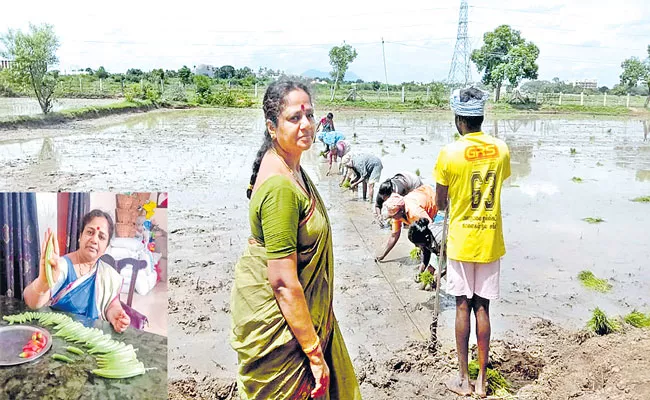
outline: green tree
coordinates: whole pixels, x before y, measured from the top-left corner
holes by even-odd
[[[531,42],[527,42],[521,36],[520,32],[507,25],[501,25],[492,32],[484,33],[484,43],[482,47],[473,51],[471,57],[479,71],[483,72],[482,82],[498,90],[496,100],[498,101],[502,83],[506,80],[513,86],[517,86],[522,79],[536,79],[538,71],[537,59],[539,55],[539,48]]]
[[[29,33],[25,33],[11,29],[0,38],[6,50],[1,54],[5,57],[13,60],[10,79],[21,88],[29,88],[33,89],[43,113],[51,111],[55,97],[55,90],[57,83],[57,76],[47,69],[58,63],[56,52],[59,46],[59,42],[51,25],[44,24],[37,26],[30,23]]]
[[[178,70],[178,74],[183,85],[188,85],[192,83],[192,77],[193,75],[191,71],[188,67],[184,65],[183,67]]]
[[[87,74],[91,76],[94,74],[94,70],[93,72],[92,68],[89,67],[85,69],[85,72],[89,73]]]
[[[150,76],[153,83],[159,84],[162,79],[164,82],[165,75],[164,70],[161,68],[157,69],[153,69],[150,73]]]
[[[109,77],[109,74],[102,65],[96,70],[95,75],[100,79],[105,79]]]
[[[252,70],[248,67],[244,67],[242,68],[236,69],[235,74],[235,78],[238,79],[245,79],[249,77],[254,77],[254,74]]]
[[[343,80],[348,69],[350,63],[352,63],[358,54],[356,50],[349,45],[344,43],[342,46],[335,46],[329,51],[330,63],[333,69],[330,74],[335,81],[334,86],[334,90],[332,94],[332,99],[333,99],[335,91],[338,87],[340,80]]]
[[[211,88],[212,80],[208,77],[204,75],[194,75],[193,80],[196,87],[196,92],[200,101],[207,101],[211,93]]]
[[[650,44],[647,49],[648,57],[646,60],[642,61],[635,57],[629,58],[622,62],[621,66],[624,70],[620,76],[621,85],[625,86],[630,90],[639,84],[647,85],[649,93],[644,106],[647,107],[650,102]]]
[[[217,69],[215,69],[215,73],[219,79],[231,79],[236,76],[235,75],[236,71],[234,67],[229,65],[225,65]]]

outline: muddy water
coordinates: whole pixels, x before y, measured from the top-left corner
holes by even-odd
[[[231,381],[237,361],[228,344],[230,291],[234,266],[249,233],[245,193],[252,161],[261,139],[263,124],[260,110],[183,110],[114,117],[39,130],[12,131],[0,145],[0,188],[19,190],[170,190],[170,315],[169,340],[170,378],[204,373]],[[501,336],[506,330],[519,328],[527,316],[541,316],[571,327],[581,327],[595,305],[617,315],[637,308],[649,312],[650,287],[648,231],[650,204],[629,202],[631,198],[650,195],[650,144],[647,140],[648,122],[630,119],[558,118],[487,120],[483,128],[508,142],[512,156],[512,176],[503,188],[504,229],[508,253],[502,262],[501,299],[492,305],[493,338]],[[326,202],[332,222],[336,264],[335,311],[353,359],[383,359],[409,339],[427,338],[433,303],[431,292],[418,291],[413,280],[415,264],[407,258],[412,246],[404,235],[385,263],[377,265],[372,261],[390,233],[371,223],[371,205],[338,188],[339,177],[326,177],[324,160],[317,155],[323,145],[315,145],[302,161]],[[384,164],[383,179],[401,170],[420,171],[425,181],[433,184],[431,174],[439,148],[455,139],[450,114],[355,112],[335,112],[336,127],[347,135],[356,150],[381,155]],[[445,346],[453,346],[454,299],[443,294],[439,335]],[[612,292],[598,295],[581,287],[575,276],[585,268],[613,283]],[[54,158],[39,160],[44,138],[53,140]],[[601,217],[606,222],[592,225],[581,220],[586,217]],[[572,182],[572,177],[582,178],[582,183]]]
[[[25,115],[32,115],[41,114],[42,111],[38,102],[35,98],[8,98],[0,97],[0,121],[14,116]],[[52,111],[58,111],[66,109],[79,108],[83,107],[104,105],[114,103],[120,101],[115,99],[59,99],[55,101]]]

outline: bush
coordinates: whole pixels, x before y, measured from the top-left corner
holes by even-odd
[[[166,101],[176,101],[187,102],[187,94],[184,87],[181,85],[173,85],[167,87],[162,97]]]
[[[132,84],[125,87],[124,94],[125,98],[128,102],[132,102],[135,100],[149,100],[153,102],[160,100],[161,96],[160,90],[149,82],[144,82],[144,85],[138,84]]]
[[[211,87],[212,82],[210,78],[206,76],[202,75],[194,75],[193,79],[196,86],[196,92],[198,99],[197,99],[200,104],[204,102],[210,103]]]
[[[241,91],[233,90],[226,91],[224,90],[212,94],[209,98],[209,102],[211,105],[229,107],[249,107],[253,105],[253,100],[246,93]]]
[[[132,84],[125,87],[124,92],[125,99],[129,102],[132,102],[137,99],[142,99],[144,95],[144,93],[141,88],[140,84]]]

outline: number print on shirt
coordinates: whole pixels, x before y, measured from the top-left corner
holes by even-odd
[[[478,209],[483,202],[486,210],[493,210],[495,205],[496,176],[496,171],[489,169],[483,178],[480,171],[473,171],[470,182],[471,186],[471,208],[474,210]]]

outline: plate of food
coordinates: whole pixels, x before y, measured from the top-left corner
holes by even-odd
[[[50,349],[52,344],[52,338],[50,333],[45,329],[39,327],[27,325],[12,325],[0,327],[0,366],[8,366],[17,365],[38,359]]]

